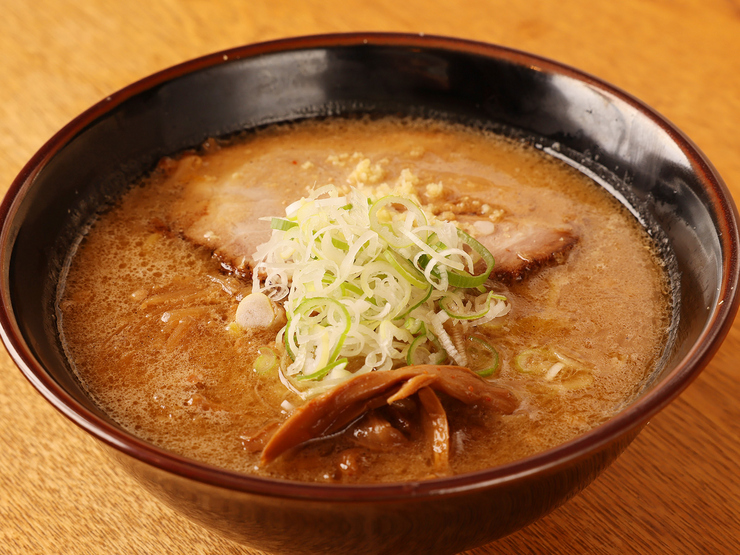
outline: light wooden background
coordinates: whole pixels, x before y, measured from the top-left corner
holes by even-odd
[[[59,128],[90,105],[131,82],[170,65],[217,50],[268,39],[314,33],[373,30],[434,33],[488,41],[537,53],[579,67],[631,92],[671,119],[703,149],[740,200],[740,2],[734,0],[531,0],[527,2],[469,0],[457,3],[434,0],[298,0],[125,0],[0,0],[0,186],[4,191],[26,161]],[[738,370],[740,322],[706,371],[676,402],[657,416],[624,455],[582,495],[537,523],[501,541],[470,552],[477,554],[740,553],[740,420]],[[89,438],[43,402],[0,348],[0,554],[248,554],[252,552],[191,524],[143,493],[133,481],[117,472]]]

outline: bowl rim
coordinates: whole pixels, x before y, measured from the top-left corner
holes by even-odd
[[[554,471],[604,447],[614,438],[638,430],[654,415],[681,393],[709,362],[731,327],[740,301],[737,291],[740,270],[738,260],[738,213],[728,189],[713,166],[693,142],[659,113],[623,90],[585,72],[541,56],[498,45],[465,39],[423,34],[355,32],[301,36],[256,43],[224,50],[193,59],[156,72],[113,93],[81,113],[50,138],[20,171],[0,205],[0,259],[3,265],[0,292],[0,333],[10,355],[29,381],[57,410],[106,445],[141,462],[190,480],[250,494],[317,501],[374,502],[465,493],[510,484],[536,474]],[[21,199],[38,174],[60,150],[89,125],[130,98],[165,82],[224,63],[273,53],[320,48],[358,47],[363,45],[380,47],[439,49],[502,59],[547,73],[565,76],[585,83],[619,99],[637,110],[662,129],[684,153],[706,188],[710,202],[719,216],[719,239],[723,251],[721,285],[705,326],[696,342],[676,366],[659,384],[605,423],[565,443],[523,459],[488,469],[430,480],[395,483],[350,485],[299,482],[244,474],[208,465],[173,453],[146,442],[92,414],[61,387],[36,359],[24,339],[14,315],[6,277],[15,239],[13,223]]]

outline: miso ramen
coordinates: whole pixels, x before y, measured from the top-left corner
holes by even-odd
[[[67,356],[82,384],[102,410],[136,436],[184,456],[235,471],[296,480],[360,483],[414,480],[484,469],[531,455],[568,441],[609,419],[634,398],[654,370],[664,348],[671,311],[665,270],[646,232],[618,202],[581,173],[524,142],[437,121],[391,119],[331,119],[273,126],[226,141],[209,140],[200,148],[163,159],[149,176],[136,183],[80,237],[58,288],[58,325]]]

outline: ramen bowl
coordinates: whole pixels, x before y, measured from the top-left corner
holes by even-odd
[[[711,359],[729,329],[738,305],[738,213],[719,175],[692,142],[656,112],[624,92],[582,72],[536,56],[496,46],[449,38],[393,34],[351,34],[297,38],[247,46],[196,59],[150,76],[101,101],[68,124],[36,154],[17,177],[2,204],[0,319],[4,344],[23,373],[48,401],[90,435],[150,492],[195,521],[247,545],[273,553],[454,553],[496,540],[540,518],[582,490],[625,449],[651,417],[679,395]],[[474,125],[526,140],[589,175],[629,208],[654,238],[668,269],[674,305],[671,331],[658,367],[636,399],[610,420],[574,440],[531,457],[482,471],[423,481],[369,485],[314,484],[262,478],[211,467],[149,444],[121,428],[95,405],[77,381],[64,354],[56,326],[55,296],[66,255],[83,227],[131,182],[152,168],[161,157],[201,144],[203,140],[273,123],[328,116],[358,114],[423,116]]]

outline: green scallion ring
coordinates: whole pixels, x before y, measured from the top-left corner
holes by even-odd
[[[339,239],[332,237],[331,240],[333,246],[340,250],[344,251],[348,251],[349,247],[348,243]]]
[[[434,288],[431,284],[429,284],[425,295],[405,312],[393,319],[395,320],[402,319],[408,317],[415,309],[419,307],[429,299],[431,295]]]
[[[327,365],[315,372],[311,374],[307,375],[300,375],[295,378],[297,381],[301,381],[312,380],[317,381],[322,379],[333,369],[341,364],[344,364],[348,362],[348,358],[342,358]]]
[[[265,346],[259,348],[259,355],[255,360],[253,367],[254,371],[259,375],[265,376],[277,366],[278,356],[272,348]]]
[[[277,230],[286,231],[294,227],[298,226],[298,223],[282,218],[273,217],[271,220],[271,228]]]
[[[344,327],[336,344],[329,357],[330,362],[335,361],[340,352],[351,327],[351,320],[349,312],[343,304],[336,300],[326,297],[315,297],[304,300],[296,309],[293,314],[289,317],[285,328],[284,339],[286,350],[292,361],[295,361],[295,355],[290,346],[290,335],[295,336],[295,330],[292,330],[292,324],[295,319],[307,315],[316,310],[326,309],[331,306],[338,309]]]
[[[394,251],[389,249],[384,251],[383,255],[386,260],[398,271],[401,276],[413,286],[420,289],[426,289],[429,284],[422,273],[409,261]]]
[[[445,296],[439,300],[440,307],[452,318],[462,320],[473,320],[478,319],[486,315],[490,311],[491,299],[496,299],[505,300],[506,298],[490,291],[486,299],[484,308],[476,312],[466,312],[456,311],[449,306],[451,301],[450,302],[451,296]]]
[[[370,223],[370,228],[374,231],[394,248],[408,247],[413,242],[407,237],[396,233],[392,225],[381,223],[378,219],[378,212],[387,205],[397,204],[402,206],[409,212],[413,214],[420,225],[427,225],[427,220],[425,214],[417,204],[411,200],[403,197],[393,195],[389,195],[379,199],[372,203],[368,214]]]
[[[487,352],[490,359],[481,369],[471,369],[477,374],[482,377],[488,377],[495,376],[498,372],[500,368],[500,356],[497,350],[485,340],[475,336],[469,336],[466,338],[484,349]]]
[[[450,286],[465,288],[473,288],[482,285],[488,278],[493,269],[495,262],[493,256],[488,249],[475,239],[462,230],[458,228],[457,233],[461,241],[466,244],[482,258],[487,265],[483,273],[476,275],[469,274],[468,272],[452,269],[448,270],[448,278]]]

